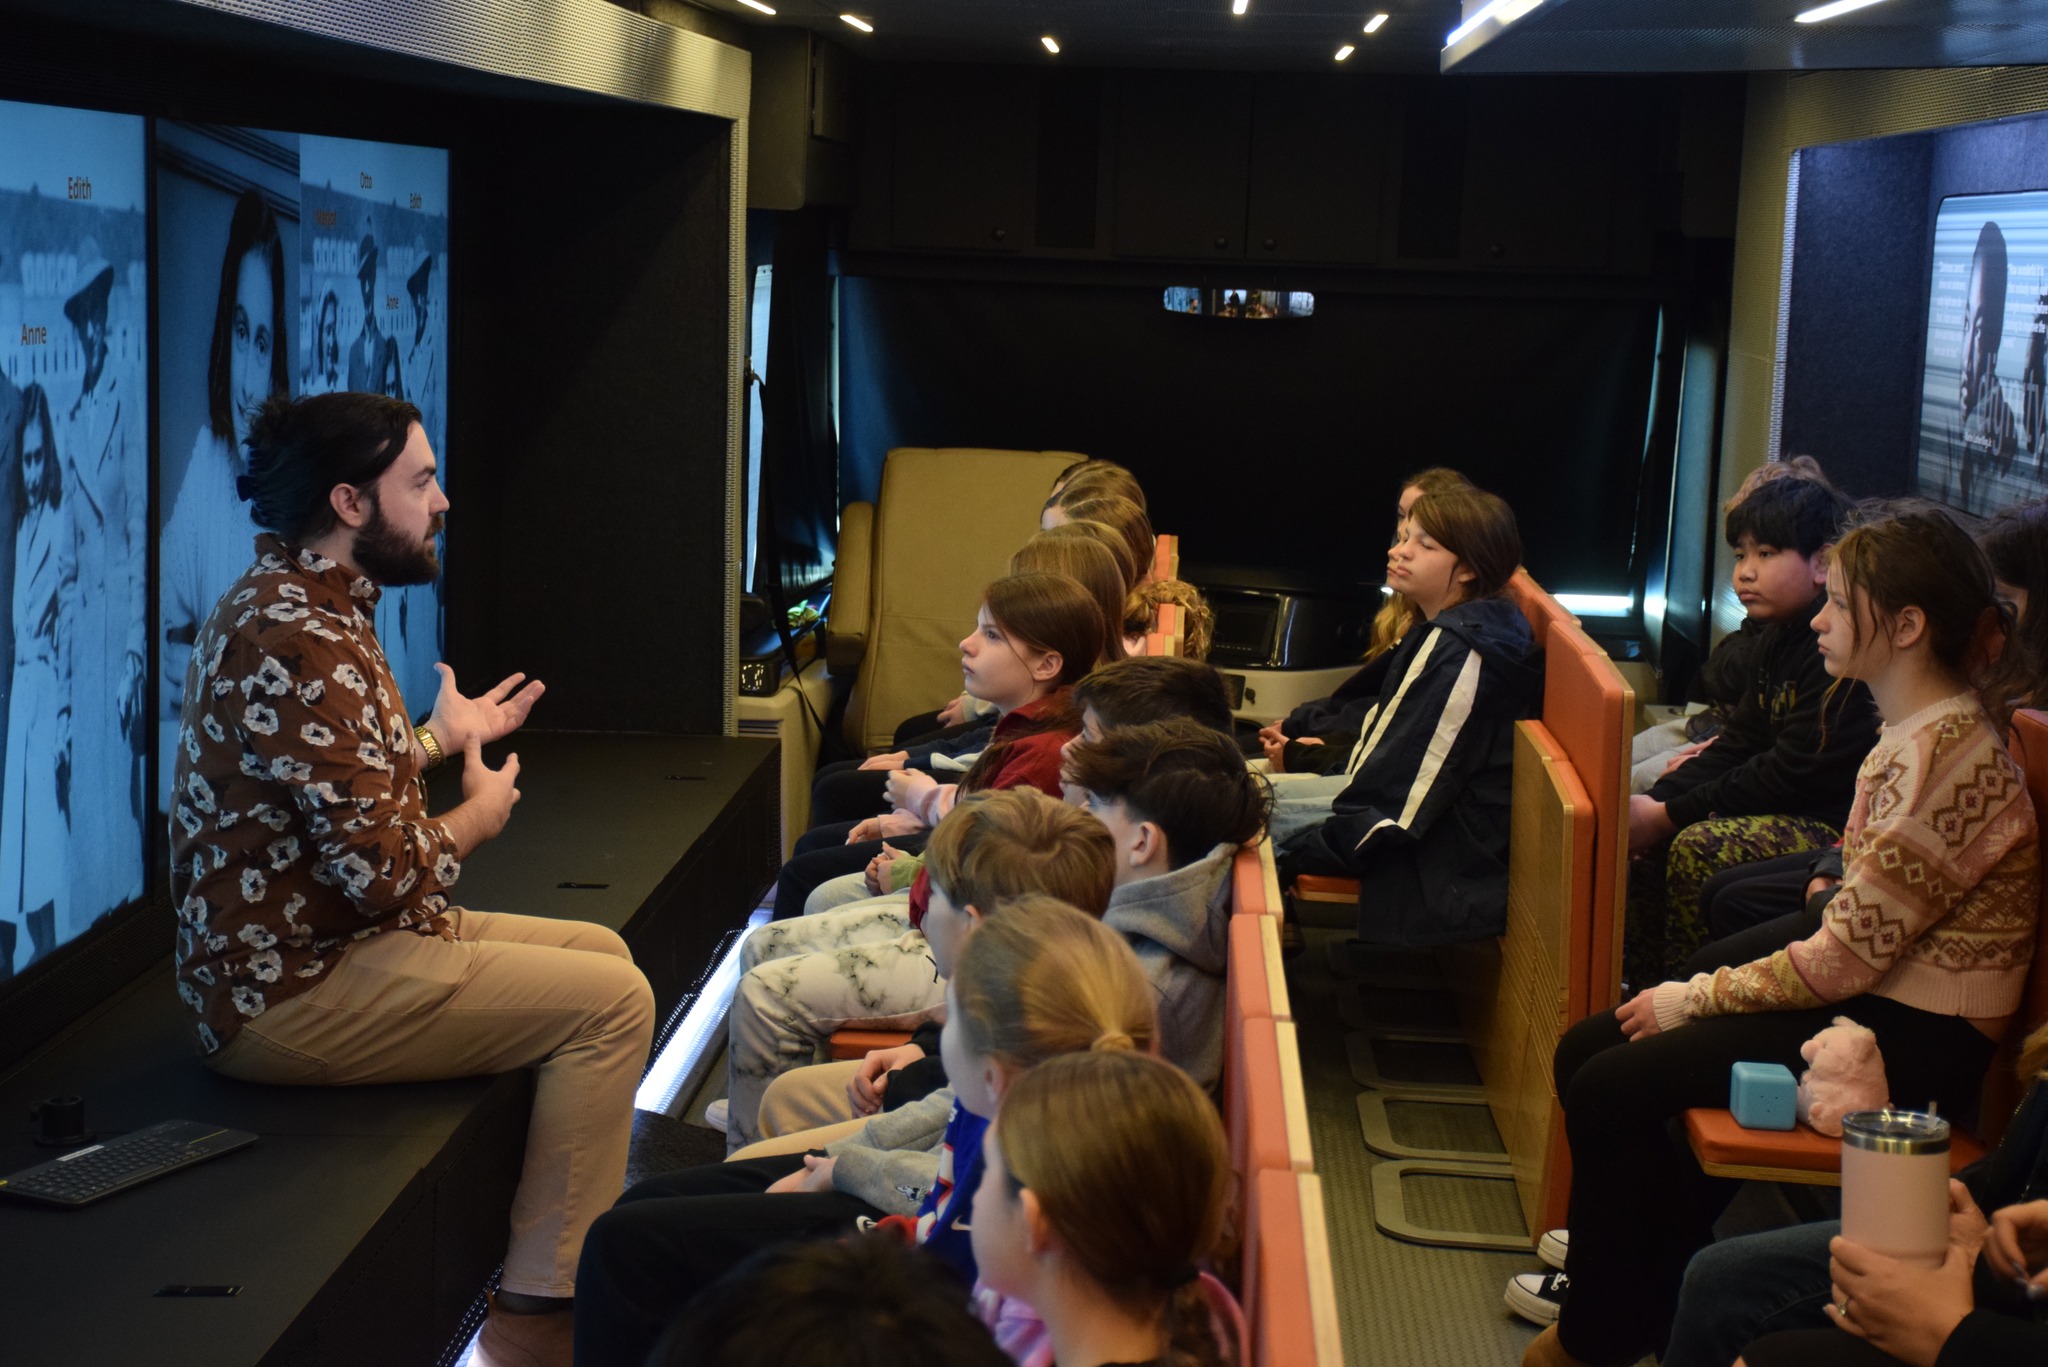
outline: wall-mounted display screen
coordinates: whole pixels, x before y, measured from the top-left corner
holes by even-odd
[[[13,976],[144,890],[147,722],[147,248],[144,121],[138,117],[0,101],[0,691],[0,981]]]
[[[1935,227],[1918,440],[1918,483],[1921,494],[1980,516],[2048,493],[2048,413],[2043,410],[2048,387],[2048,190],[1946,197],[1940,204]]]
[[[187,664],[197,630],[217,600],[251,562],[254,527],[236,489],[250,408],[272,394],[308,395],[343,390],[382,392],[417,404],[446,482],[448,155],[446,150],[160,120],[157,124],[161,358],[159,368],[161,562],[158,684],[159,804],[168,796]],[[379,606],[378,635],[412,712],[431,706],[443,643],[439,584],[387,590]]]

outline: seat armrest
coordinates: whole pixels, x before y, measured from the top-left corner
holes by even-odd
[[[854,671],[865,653],[871,625],[872,607],[873,532],[874,504],[855,501],[842,511],[834,574],[833,591],[826,622],[826,655],[828,668],[836,675]]]

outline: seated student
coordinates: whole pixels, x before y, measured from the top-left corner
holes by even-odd
[[[1715,645],[1692,679],[1689,701],[1706,709],[1638,732],[1632,743],[1631,794],[1647,793],[1664,775],[1712,741],[1749,687],[1753,651],[1764,622],[1746,615],[1736,630],[1728,633]],[[1723,506],[1723,519],[1763,484],[1782,478],[1806,478],[1832,488],[1818,463],[1811,456],[1797,455],[1786,459],[1768,461],[1751,472]]]
[[[1111,1047],[1149,1050],[1156,1035],[1154,992],[1127,943],[1099,922],[1049,897],[1032,894],[979,915],[955,909],[935,890],[929,919],[934,957],[946,979],[947,1018],[941,1045],[952,1087],[871,1121],[860,1135],[828,1145],[824,1155],[802,1154],[708,1165],[642,1181],[596,1221],[585,1241],[574,1330],[577,1367],[639,1367],[668,1323],[735,1262],[764,1247],[795,1238],[844,1237],[864,1218],[915,1217],[915,1239],[932,1258],[933,1276],[957,1278],[963,1294],[976,1274],[967,1218],[982,1171],[980,1148],[984,1127],[1012,1082],[1033,1066],[1060,1054]]]
[[[1234,1182],[1227,1140],[1214,1105],[1182,1072],[1157,1059],[1123,1049],[1105,1049],[1051,1059],[1024,1074],[1010,1089],[982,1144],[984,1176],[974,1200],[972,1232],[984,1315],[1017,1362],[1207,1367],[1236,1359],[1237,1343],[1217,1335],[1199,1266],[1221,1252]]]
[[[1026,574],[1007,576],[988,585],[974,631],[959,643],[968,691],[996,705],[1001,715],[985,751],[957,784],[939,784],[932,776],[912,771],[891,772],[887,781],[893,812],[856,823],[815,827],[800,838],[777,879],[776,917],[800,916],[811,890],[831,877],[863,871],[887,839],[900,849],[922,848],[924,836],[960,792],[1028,785],[1057,794],[1059,749],[1079,728],[1079,717],[1071,702],[1071,687],[1107,656],[1110,629],[1086,587],[1062,575]]]
[[[1142,488],[1133,474],[1126,468],[1114,462],[1102,459],[1087,459],[1069,466],[1056,477],[1046,500],[1047,506],[1059,502],[1073,502],[1102,497],[1124,497],[1143,510],[1147,505]]]
[[[1843,876],[1841,848],[1837,846],[1816,854],[1803,853],[1745,864],[1714,874],[1702,887],[1699,901],[1708,941],[1687,964],[1685,976],[1762,957],[1777,948],[1806,938],[1819,928],[1826,903]],[[2031,602],[2048,602],[2048,498],[2004,510],[1977,531],[1975,539],[1990,566],[1998,596],[2013,609],[2017,621],[1980,687],[1981,697],[2007,711],[2038,706],[2048,699],[2048,613],[2029,612]]]
[[[989,742],[998,713],[991,706],[987,724],[937,742],[920,744],[860,760],[842,761],[821,767],[812,785],[812,826],[859,820],[889,811],[886,792],[888,771],[907,768],[953,776],[964,773]],[[1043,573],[1064,575],[1088,589],[1108,622],[1120,619],[1128,586],[1116,559],[1105,546],[1084,536],[1077,538],[1039,532],[1011,557],[1009,574]]]
[[[1041,529],[1050,530],[1069,523],[1092,522],[1106,526],[1125,542],[1135,563],[1140,569],[1140,581],[1152,577],[1155,566],[1156,538],[1145,509],[1128,499],[1116,496],[1070,499],[1063,496],[1048,504],[1041,518]]]
[[[1264,830],[1268,804],[1265,782],[1247,770],[1233,740],[1218,731],[1184,719],[1115,729],[1069,746],[1064,774],[1070,798],[1108,827],[1116,846],[1115,888],[1103,921],[1131,941],[1160,995],[1161,1052],[1207,1089],[1221,1083],[1225,984],[1234,856]]]
[[[863,1060],[817,1064],[778,1074],[763,1097],[756,1127],[763,1138],[778,1140],[818,1128],[840,1125],[921,1096],[944,1081],[937,1067],[937,1026],[927,1023],[916,1030],[909,1044],[869,1053]],[[1176,656],[1118,660],[1093,672],[1076,687],[1074,699],[1082,714],[1082,739],[1094,740],[1121,728],[1182,718],[1225,736],[1232,730],[1231,708],[1221,675],[1208,665]],[[826,925],[810,926],[804,922],[779,922],[754,932],[742,953],[764,959],[817,948],[816,934],[838,935]],[[746,1152],[787,1151],[780,1142],[771,1149],[758,1144]]]
[[[1837,841],[1853,793],[1855,768],[1875,737],[1877,722],[1867,690],[1854,682],[1832,687],[1811,624],[1825,576],[1825,550],[1841,524],[1848,503],[1837,490],[1809,479],[1783,478],[1762,484],[1727,514],[1724,534],[1736,553],[1733,583],[1749,617],[1761,621],[1743,697],[1713,741],[1630,802],[1629,839],[1635,861],[1629,876],[1624,981],[1640,987],[1671,977],[1705,938],[1698,912],[1699,888],[1713,872],[1768,856],[1822,849]]]
[[[833,1032],[850,1024],[911,1027],[936,1018],[944,1001],[924,927],[931,888],[944,888],[951,905],[984,908],[1026,892],[1044,892],[1099,916],[1111,894],[1113,846],[1097,823],[1033,788],[971,794],[942,820],[927,851],[926,896],[886,907],[851,908],[761,927],[748,937],[728,1018],[727,1131],[729,1150],[752,1142],[762,1092],[778,1074],[819,1061]]]
[[[951,1279],[931,1276],[930,1258],[885,1228],[834,1240],[815,1240],[773,1247],[751,1257],[696,1298],[649,1358],[646,1367],[875,1367],[1013,1367],[1010,1360],[965,1304]]]
[[[1182,654],[1189,659],[1206,660],[1213,640],[1215,616],[1204,595],[1195,586],[1180,579],[1153,579],[1140,584],[1131,592],[1125,607],[1123,631],[1125,649],[1131,654],[1142,654],[1146,647],[1146,639],[1158,617],[1158,608],[1167,605],[1179,607],[1183,614]]]
[[[1558,1044],[1554,1065],[1573,1166],[1566,1272],[1518,1277],[1509,1286],[1508,1303],[1531,1319],[1562,1311],[1528,1349],[1525,1367],[1617,1367],[1664,1346],[1686,1262],[1706,1244],[1732,1184],[1709,1182],[1669,1128],[1686,1108],[1725,1105],[1731,1064],[1745,1060],[1799,1066],[1798,1047],[1842,1013],[1876,1032],[1893,1096],[1968,1122],[1974,1114],[1985,1069],[2020,1000],[2035,932],[2040,870],[2035,815],[2022,779],[1998,735],[2003,715],[1988,715],[1969,686],[1986,626],[2003,614],[1981,553],[1942,511],[1907,505],[1846,533],[1829,559],[1826,600],[1816,620],[1820,651],[1831,675],[1864,680],[1888,725],[1861,767],[1845,839],[1846,877],[1816,935],[1755,962],[1645,989],[1615,1011],[1582,1019]]]
[[[1940,1269],[1910,1267],[1854,1244],[1838,1245],[1839,1219],[1724,1240],[1700,1251],[1688,1266],[1662,1367],[1725,1367],[1739,1356],[1752,1367],[1915,1364],[1919,1367],[1996,1367],[2048,1360],[2048,1326],[2040,1316],[2041,1298],[2022,1288],[2029,1280],[2048,1287],[2048,1059],[2048,1024],[2034,1030],[2020,1049],[2019,1075],[2030,1087],[1997,1148],[1951,1183],[1951,1255]]]
[[[1359,877],[1361,940],[1422,945],[1454,943],[1500,934],[1505,922],[1513,722],[1540,710],[1542,674],[1529,624],[1504,588],[1521,560],[1521,543],[1512,512],[1497,496],[1477,490],[1457,490],[1418,498],[1388,559],[1389,583],[1413,601],[1423,618],[1392,654],[1379,696],[1366,712],[1343,773],[1276,783],[1272,834],[1283,859],[1295,870]]]
[[[1393,650],[1422,617],[1412,600],[1401,592],[1389,592],[1373,621],[1368,648],[1357,671],[1328,698],[1310,701],[1260,730],[1257,736],[1271,772],[1322,774],[1342,770],[1359,733],[1361,721],[1380,695]],[[1415,502],[1424,495],[1472,488],[1461,472],[1436,466],[1406,478],[1397,497],[1396,542]]]

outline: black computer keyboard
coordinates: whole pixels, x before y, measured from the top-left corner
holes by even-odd
[[[0,1179],[0,1193],[63,1206],[83,1206],[109,1195],[255,1142],[256,1134],[188,1121],[170,1120],[82,1149]]]

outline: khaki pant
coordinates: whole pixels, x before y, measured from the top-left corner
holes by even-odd
[[[550,1297],[572,1296],[584,1232],[622,1191],[635,1095],[655,1026],[653,993],[616,933],[589,923],[452,909],[456,943],[403,931],[386,932],[353,944],[320,984],[245,1024],[210,1061],[222,1074],[257,1083],[340,1086],[443,1079],[538,1067],[521,1180],[512,1205],[502,1287],[511,1292]]]
[[[759,1109],[761,1139],[730,1154],[727,1161],[750,1161],[764,1157],[804,1152],[856,1134],[867,1124],[867,1117],[854,1117],[847,1087],[861,1063],[856,1060],[806,1066],[778,1075],[768,1086]]]

